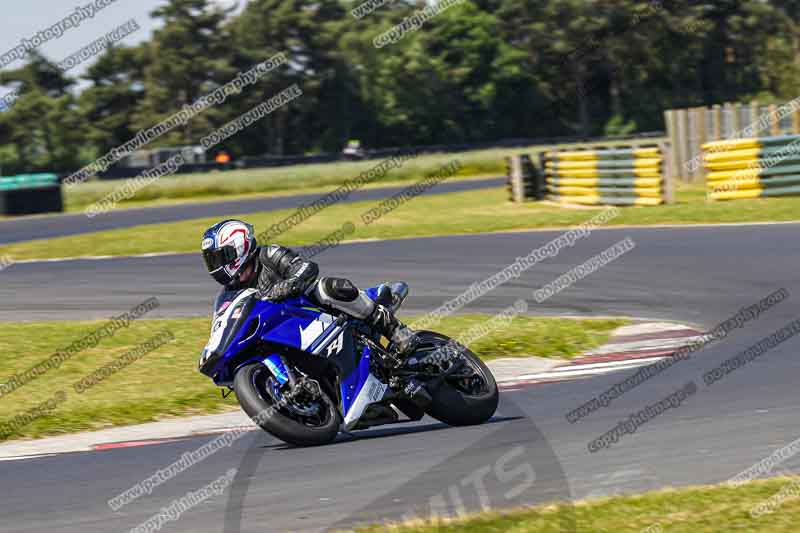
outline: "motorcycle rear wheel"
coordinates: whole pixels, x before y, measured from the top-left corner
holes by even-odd
[[[482,382],[480,391],[470,391],[458,378],[447,378],[432,395],[432,403],[426,408],[426,413],[436,419],[451,426],[465,426],[482,424],[490,419],[496,411],[499,401],[499,392],[495,379],[490,370],[480,358],[466,347],[460,346],[459,351],[467,366],[473,373],[474,379],[478,379]],[[446,336],[433,332],[423,332],[421,347],[431,348],[447,344],[451,339]]]
[[[288,402],[281,405],[275,401],[274,392],[271,394],[267,387],[277,390],[277,381],[268,368],[260,363],[254,363],[245,366],[238,370],[234,378],[234,390],[244,412],[265,431],[290,444],[298,446],[316,446],[330,443],[336,438],[340,425],[340,416],[334,404],[323,390],[318,390],[319,396],[316,400],[317,414],[305,417],[297,412],[305,407]]]

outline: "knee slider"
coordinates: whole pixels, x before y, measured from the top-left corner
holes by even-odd
[[[331,297],[344,302],[353,302],[359,297],[359,291],[350,280],[341,278],[324,278],[322,282],[326,293]]]

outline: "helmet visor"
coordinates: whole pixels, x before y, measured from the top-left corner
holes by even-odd
[[[203,251],[203,258],[209,273],[212,273],[225,266],[237,260],[237,256],[236,247],[228,245],[219,248],[215,250],[210,249]]]

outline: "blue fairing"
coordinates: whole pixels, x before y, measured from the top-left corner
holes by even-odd
[[[260,306],[278,308],[280,312],[272,323],[259,332],[259,336],[264,340],[299,349],[306,349],[302,342],[301,331],[305,329],[323,314],[321,310],[317,308],[305,298],[297,298],[278,304],[267,302],[260,302],[252,312],[257,313],[261,312]]]
[[[361,390],[370,372],[370,354],[369,349],[365,347],[361,355],[357,368],[342,380],[340,386],[340,390],[342,401],[342,410],[345,414],[349,411],[353,401]]]
[[[341,394],[341,413],[346,416],[368,379],[374,383],[376,378],[370,378],[370,350],[366,347],[356,348],[352,335],[352,328],[360,326],[358,320],[338,321],[304,296],[276,303],[256,298],[252,289],[241,291],[222,292],[216,302],[211,337],[200,358],[200,370],[220,386],[231,386],[236,372],[242,366],[256,362],[266,365],[281,386],[289,380],[289,370],[283,357],[279,355],[281,346],[308,353],[310,357],[320,357],[328,359],[339,368],[339,390]],[[392,284],[392,293],[401,296],[394,302],[398,307],[407,292],[407,286]],[[379,286],[365,290],[369,298],[376,299]],[[353,412],[353,417],[357,417],[363,406]],[[373,384],[369,394],[376,388]]]
[[[228,361],[235,358],[250,347],[253,342],[259,340],[271,342],[302,350],[309,348],[303,346],[302,331],[323,315],[322,311],[304,297],[298,297],[278,303],[251,298],[246,305],[250,309],[241,311],[244,316],[237,318],[235,306],[239,303],[231,305],[233,312],[225,327],[231,329],[232,339],[225,338],[220,346],[224,352],[216,362],[212,371],[208,372],[218,385],[231,383],[236,369],[255,360],[263,361],[266,354],[243,361],[234,368],[229,368]],[[239,325],[239,320],[245,320]]]

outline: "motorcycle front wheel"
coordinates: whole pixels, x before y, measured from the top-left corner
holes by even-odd
[[[333,441],[337,436],[340,424],[340,417],[337,409],[324,390],[315,390],[313,395],[304,391],[301,395],[290,396],[287,385],[282,386],[266,366],[260,363],[254,363],[245,366],[238,370],[234,378],[234,390],[241,407],[250,418],[264,430],[287,443],[298,446],[313,446],[327,444]]]

